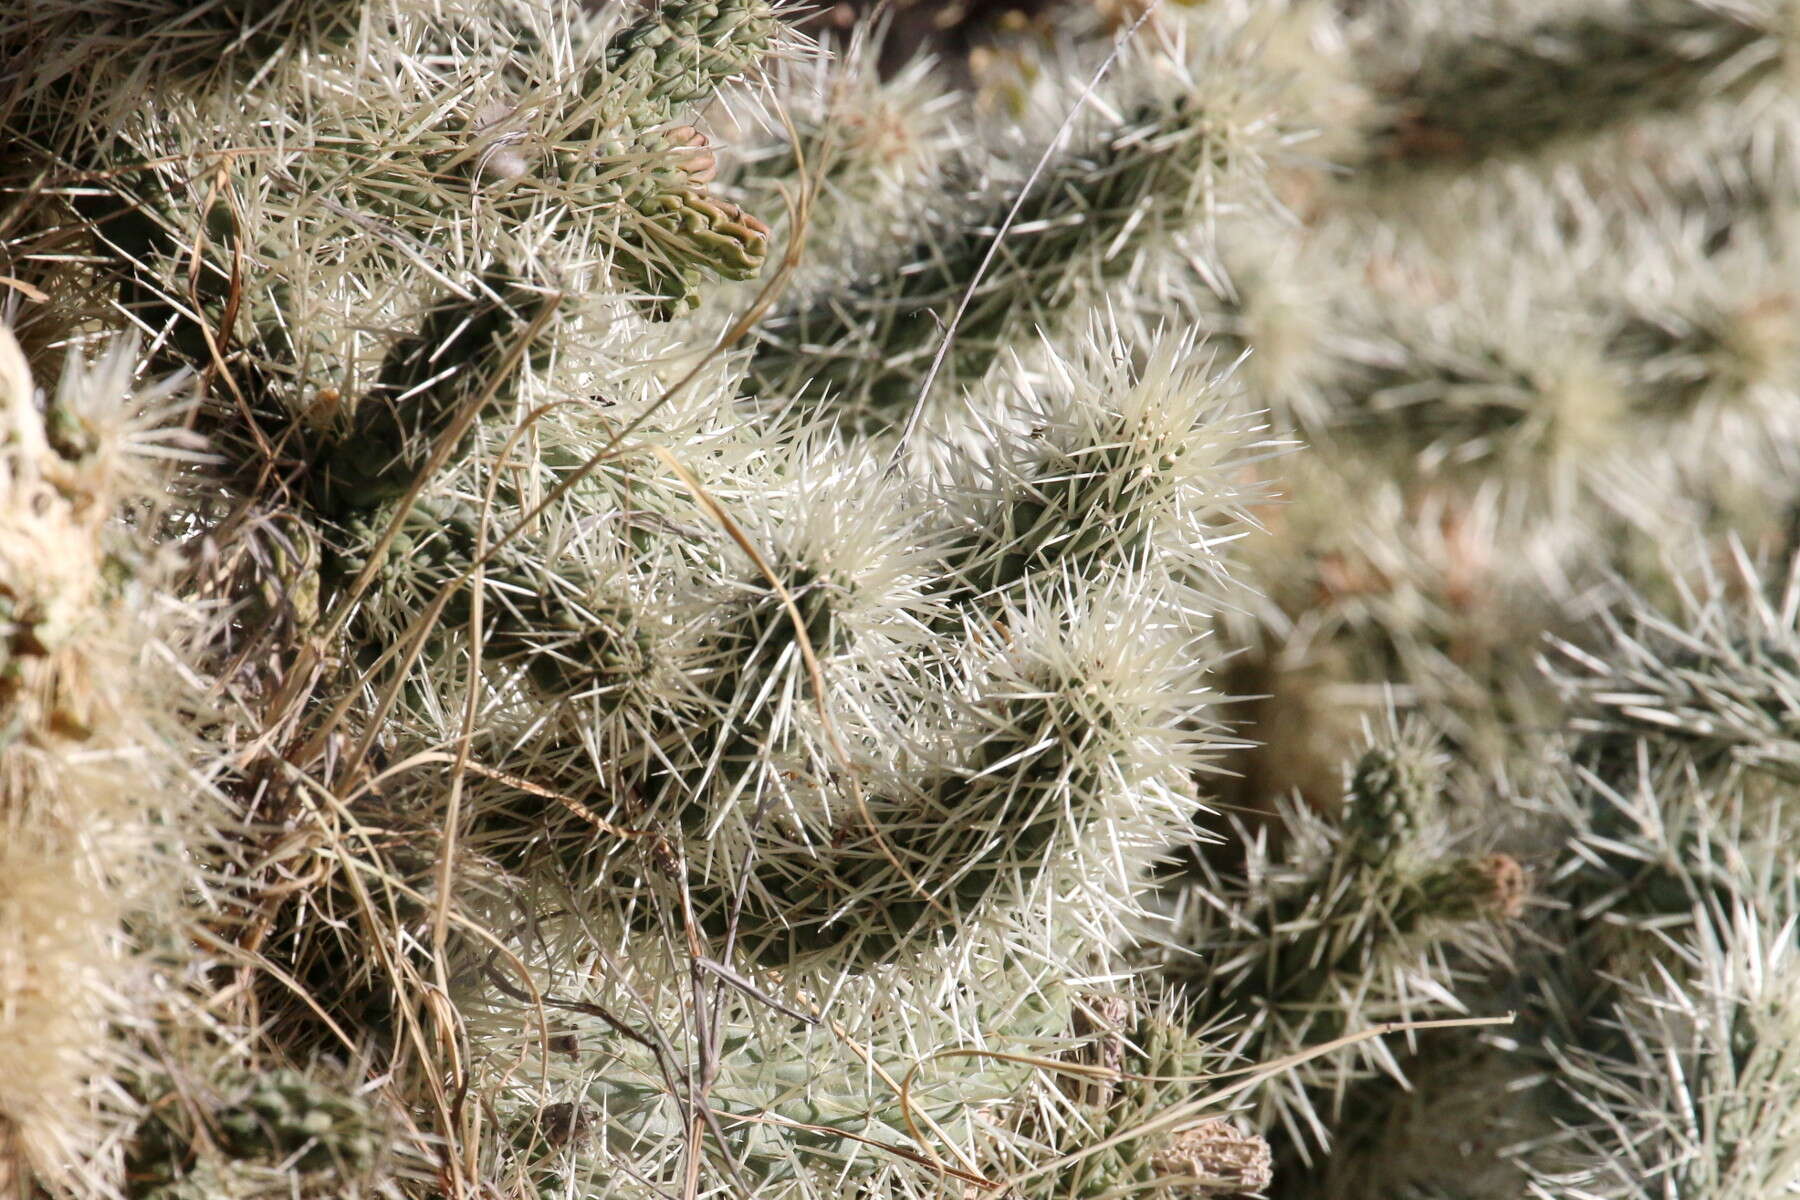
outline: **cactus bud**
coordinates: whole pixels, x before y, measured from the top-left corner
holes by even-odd
[[[1226,1118],[1212,1118],[1176,1132],[1151,1155],[1151,1166],[1163,1176],[1162,1185],[1172,1197],[1197,1197],[1231,1196],[1265,1191],[1272,1181],[1272,1158],[1269,1145],[1261,1137],[1246,1133]]]

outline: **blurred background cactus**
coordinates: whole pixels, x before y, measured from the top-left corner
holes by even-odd
[[[0,20],[0,1191],[67,1197],[1369,1197],[1772,1197],[1800,1193],[1793,838],[1800,715],[1800,318],[1793,264],[1799,15],[1789,0],[1491,0],[1452,6],[1283,0],[793,10],[759,0],[586,4],[571,0],[36,0]]]

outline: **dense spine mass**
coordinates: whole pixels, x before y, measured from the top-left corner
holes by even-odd
[[[749,368],[748,391],[777,400],[803,396],[832,404],[877,427],[898,420],[918,401],[941,353],[943,386],[976,383],[1000,356],[1039,329],[1057,329],[1068,311],[1095,298],[1097,288],[1133,273],[1148,246],[1222,206],[1253,202],[1259,154],[1279,145],[1279,135],[1224,55],[1178,66],[1147,55],[1128,57],[1117,69],[1175,76],[1148,81],[1152,96],[1085,144],[1048,147],[1042,174],[1018,190],[949,182],[975,194],[947,212],[951,221],[929,227],[911,252],[839,294],[769,320]],[[1215,73],[1202,86],[1188,71]]]
[[[1008,20],[978,53],[885,70],[878,23],[817,45],[769,1],[35,0],[0,25],[0,1191],[71,1200],[433,1200],[437,1197],[1148,1200],[1770,1199],[1800,1189],[1793,840],[1800,703],[1800,305],[1787,240],[1800,187],[1792,0],[1508,0],[1456,5],[1239,0],[1143,8],[1067,0],[1042,24]]]
[[[1390,113],[1370,131],[1367,156],[1375,170],[1409,170],[1424,166],[1465,164],[1493,157],[1530,155],[1642,117],[1673,113],[1745,92],[1784,67],[1781,22],[1789,18],[1781,5],[1712,3],[1708,0],[1657,0],[1643,5],[1603,4],[1549,16],[1508,35],[1451,33],[1425,49],[1420,68],[1380,89]]]

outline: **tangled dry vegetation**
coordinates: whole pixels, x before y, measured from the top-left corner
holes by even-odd
[[[1800,759],[1800,348],[1792,258],[1800,12],[1790,0],[1489,0],[1467,5],[1268,0],[1065,7],[997,34],[966,62],[882,63],[880,22],[820,45],[774,0],[201,0],[27,0],[0,20],[0,1191],[74,1198],[906,1197],[1760,1200],[1800,1194],[1800,993],[1793,852]]]

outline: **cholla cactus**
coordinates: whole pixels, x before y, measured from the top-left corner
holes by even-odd
[[[1218,211],[1256,205],[1261,161],[1283,149],[1286,136],[1264,78],[1233,59],[1234,43],[1214,32],[1177,30],[1171,47],[1132,47],[1114,70],[1130,84],[1109,102],[1125,119],[1045,147],[1042,173],[988,182],[980,176],[948,185],[972,196],[940,226],[927,226],[911,256],[884,266],[881,278],[854,284],[850,293],[771,319],[750,367],[749,389],[777,401],[801,395],[831,400],[863,420],[889,424],[922,401],[944,338],[942,386],[977,383],[996,359],[1036,326],[1050,328],[1103,284],[1130,277],[1158,239]],[[1079,100],[1065,93],[1058,114]]]
[[[1371,162],[1396,170],[1445,163],[1461,164],[1506,155],[1527,155],[1645,115],[1691,108],[1703,102],[1731,99],[1787,67],[1784,42],[1791,17],[1784,3],[1726,4],[1694,0],[1674,0],[1645,6],[1602,5],[1539,17],[1507,37],[1475,32],[1439,35],[1439,44],[1422,49],[1418,68],[1381,91],[1391,110],[1371,132],[1366,152]]]
[[[434,343],[472,320],[489,336],[466,333],[463,349],[484,352],[494,337],[530,326],[515,298],[521,289],[545,297],[592,286],[598,265],[662,314],[690,306],[700,278],[755,274],[766,252],[766,226],[706,192],[707,156],[670,123],[678,112],[769,50],[775,22],[765,6],[693,6],[656,13],[608,38],[598,29],[571,43],[568,10],[525,3],[436,19],[409,12],[383,16],[367,56],[327,55],[305,72],[289,66],[278,111],[261,115],[232,95],[178,93],[94,149],[50,147],[51,166],[103,171],[117,182],[102,195],[76,189],[100,247],[120,260],[126,305],[189,358],[204,363],[237,347],[242,389],[265,425],[302,415],[309,426],[329,425],[368,400],[387,401],[429,378],[443,385],[481,370]],[[482,48],[452,55],[456,83],[410,75],[408,64],[453,45]],[[434,346],[402,361],[391,330],[411,326]],[[341,98],[379,80],[387,99],[380,106],[346,105]],[[694,41],[696,22],[713,31],[716,49]]]
[[[273,0],[267,3],[227,0],[195,6],[168,0],[77,0],[67,4],[20,6],[0,21],[0,52],[6,83],[0,104],[8,115],[7,137],[50,146],[113,128],[149,95],[163,98],[171,93],[242,86],[260,72],[305,56],[307,51],[346,45],[368,21],[379,23],[390,6],[358,0]]]
[[[861,25],[843,45],[824,44],[821,57],[782,63],[771,85],[783,99],[779,114],[760,107],[731,106],[713,115],[739,153],[725,181],[748,208],[765,215],[785,239],[787,200],[809,181],[818,193],[797,233],[811,249],[789,283],[787,295],[828,291],[843,279],[846,263],[882,263],[897,238],[911,238],[917,228],[919,202],[943,186],[945,173],[967,147],[967,130],[959,130],[954,109],[958,97],[945,85],[939,65],[922,56],[884,77],[880,69],[881,28]]]
[[[1795,750],[1789,716],[1800,680],[1795,627],[1800,608],[1800,578],[1792,572],[1779,592],[1767,596],[1758,573],[1740,558],[1732,584],[1716,576],[1708,580],[1708,593],[1690,596],[1677,617],[1639,607],[1610,623],[1611,652],[1603,657],[1566,646],[1564,660],[1585,671],[1564,673],[1563,685],[1597,701],[1597,711],[1582,718],[1576,727],[1590,734],[1589,767],[1607,782],[1618,782],[1617,767],[1631,764],[1633,747],[1656,733],[1659,763],[1689,769],[1714,787],[1736,786],[1743,779],[1766,775],[1785,780],[1793,775]],[[1736,599],[1727,594],[1728,585],[1742,590]]]
[[[116,464],[136,419],[11,387],[0,541],[21,547],[1,584],[6,845],[0,921],[0,1174],[80,1198],[149,1195],[1084,1197],[1630,1194],[1790,1189],[1793,1082],[1760,1042],[1781,1032],[1794,605],[1719,597],[1616,638],[1597,610],[1678,606],[1721,541],[1750,561],[1792,559],[1795,289],[1778,242],[1793,209],[1792,17],[1785,3],[1523,0],[1500,11],[1284,0],[1066,14],[965,71],[954,60],[881,78],[873,42],[817,55],[764,0],[683,0],[594,11],[575,0],[295,0],[275,5],[43,0],[0,21],[6,163],[0,286],[18,294],[19,358],[48,386],[69,348],[135,326],[151,373],[191,369],[199,439],[153,504]],[[1480,1090],[1522,1098],[1509,1142],[1424,1129],[1421,1112],[1490,1123]],[[1384,1022],[1510,1011],[1514,1027],[1372,1040]],[[1406,713],[1344,761],[1351,730],[1385,708]],[[97,378],[78,352],[51,396],[85,395]],[[33,883],[48,869],[105,885],[86,898]],[[205,636],[171,642],[158,615],[199,612]],[[1748,1121],[1722,1099],[1749,1083],[1772,1093]],[[1233,729],[1230,691],[1260,694],[1257,725]]]
[[[1561,675],[1561,682],[1589,703],[1574,725],[1583,734],[1574,749],[1575,788],[1562,802],[1577,835],[1573,851],[1558,884],[1580,926],[1567,935],[1583,939],[1589,950],[1565,970],[1575,996],[1609,995],[1616,980],[1654,974],[1669,960],[1668,930],[1698,919],[1697,914],[1764,893],[1779,875],[1781,850],[1794,819],[1785,713],[1792,678],[1787,647],[1794,643],[1794,587],[1772,599],[1764,596],[1754,571],[1741,577],[1750,597],[1732,602],[1718,593],[1690,601],[1680,625],[1642,606],[1615,627],[1607,653],[1570,651],[1584,671]],[[1779,888],[1754,905],[1759,917],[1780,921],[1787,910]]]
[[[1263,449],[1203,351],[1175,336],[1139,344],[1100,324],[1077,353],[1028,347],[982,401],[980,421],[895,460],[827,431],[730,411],[731,365],[703,367],[689,397],[671,393],[642,320],[676,317],[704,277],[753,275],[768,232],[705,191],[715,164],[689,107],[762,62],[780,32],[764,6],[671,5],[612,31],[560,5],[365,14],[366,52],[276,63],[266,97],[179,86],[109,139],[48,141],[43,152],[108,179],[73,198],[123,309],[232,396],[203,410],[223,469],[192,487],[265,512],[259,527],[194,500],[190,524],[268,545],[260,571],[214,575],[244,600],[208,662],[267,739],[225,772],[249,829],[239,953],[268,974],[251,988],[287,1061],[343,1050],[384,1066],[386,1092],[409,1108],[431,1103],[452,1177],[624,1191],[715,1172],[770,1194],[818,1195],[836,1173],[884,1190],[925,1188],[943,1161],[985,1186],[992,1168],[961,1146],[1024,1137],[1009,1107],[1034,1072],[1009,1058],[946,1073],[917,1104],[868,1096],[937,1052],[979,1039],[1010,1055],[1058,1048],[1067,975],[1107,964],[1146,861],[1184,834],[1199,808],[1192,781],[1220,741],[1206,718],[1205,635],[1245,493],[1234,475]],[[273,1140],[252,1146],[215,1112],[172,1140],[215,1143],[192,1161],[159,1151],[176,1125],[145,1123],[132,1153],[158,1186],[254,1192],[270,1159],[335,1146],[349,1113],[317,1068],[282,1079],[327,1097],[305,1107],[246,1100]],[[464,1060],[503,1127],[484,1137],[446,1104],[420,1034],[442,1018],[475,1031]],[[524,1044],[548,1008],[599,1020],[613,1046],[575,1078]],[[1184,1183],[1221,1155],[1178,1132],[1110,1153],[1109,1175]],[[358,1187],[404,1186],[361,1154],[285,1168],[376,1175]],[[1215,151],[1201,148],[1183,179],[1184,203],[1208,204]],[[507,1079],[526,1056],[563,1086],[521,1095]],[[568,994],[590,942],[609,964]],[[1027,964],[1042,1012],[1007,995]],[[228,1061],[202,1082],[208,1095],[236,1094]],[[1176,1094],[1158,1091],[1134,1103],[1144,1120]],[[683,1066],[673,1047],[692,1037],[707,1049]],[[382,105],[343,99],[379,80]],[[1132,205],[1157,197],[1136,167]],[[860,1066],[835,1037],[868,1047]]]
[[[1573,1141],[1532,1155],[1538,1188],[1571,1195],[1638,1196],[1674,1187],[1690,1195],[1790,1191],[1800,1180],[1788,1139],[1795,1093],[1781,1052],[1795,899],[1786,857],[1795,815],[1785,741],[1796,591],[1791,581],[1771,598],[1754,571],[1742,572],[1740,596],[1728,598],[1715,580],[1708,595],[1690,599],[1679,625],[1641,606],[1616,628],[1609,653],[1575,655],[1587,671],[1562,677],[1590,702],[1577,750],[1576,843],[1558,886],[1570,898],[1570,940],[1584,960],[1564,965],[1546,1009],[1555,1016],[1553,1053],[1569,1081],[1563,1116]],[[1588,1028],[1577,1019],[1590,1011],[1598,1019]],[[1745,1111],[1735,1098],[1758,1097]]]
[[[1499,928],[1523,913],[1528,882],[1520,862],[1505,853],[1478,853],[1458,845],[1450,825],[1444,761],[1423,730],[1392,731],[1357,760],[1337,823],[1296,808],[1285,810],[1285,844],[1274,854],[1265,829],[1252,843],[1242,879],[1219,879],[1211,868],[1170,890],[1163,972],[1179,982],[1202,1023],[1235,1030],[1235,1048],[1253,1062],[1281,1058],[1374,1023],[1459,1012],[1458,987],[1480,969],[1502,968],[1509,959]],[[1265,1094],[1264,1104],[1304,1155],[1310,1142],[1324,1142],[1347,1084],[1371,1068],[1400,1073],[1392,1053],[1375,1041],[1354,1055],[1341,1053],[1308,1063]]]
[[[1542,1153],[1533,1196],[1608,1197],[1783,1195],[1800,1183],[1795,1134],[1800,1125],[1792,1035],[1795,1021],[1794,904],[1785,881],[1773,893],[1702,904],[1674,946],[1682,974],[1643,975],[1629,984],[1607,1020],[1615,1037],[1607,1050],[1575,1049],[1559,1060],[1570,1108],[1580,1113],[1560,1154]]]
[[[1540,217],[1562,225],[1676,214],[1705,226],[1719,239],[1784,207],[1793,190],[1792,8],[1783,1],[1738,3],[1687,0],[1639,5],[1551,1],[1445,13],[1390,5],[1369,6],[1348,42],[1361,52],[1374,120],[1360,113],[1352,118],[1363,142],[1345,197],[1408,222],[1427,239],[1451,246],[1465,234],[1517,221],[1544,231]]]
[[[6,726],[0,745],[0,1157],[65,1188],[104,1178],[121,1125],[132,1118],[112,1094],[108,1078],[134,1059],[123,1032],[181,1001],[180,961],[164,957],[203,881],[207,787],[186,761],[199,733],[175,717],[197,712],[193,696],[171,666],[193,618],[150,599],[166,587],[174,565],[142,536],[163,460],[197,453],[177,424],[183,381],[134,388],[132,348],[117,343],[94,363],[74,359],[51,396],[40,394],[9,330],[0,325],[0,511],[0,707]]]
[[[134,1141],[128,1169],[136,1195],[166,1200],[213,1195],[247,1196],[291,1187],[297,1176],[305,1188],[335,1187],[340,1195],[353,1191],[384,1151],[383,1134],[365,1102],[341,1084],[333,1088],[300,1071],[278,1070],[250,1077],[208,1080],[217,1093],[182,1096],[171,1085],[161,1094],[147,1098],[150,1115]],[[217,1154],[194,1151],[195,1143],[215,1145]]]
[[[847,824],[818,801],[796,796],[797,828],[765,833],[737,917],[745,950],[775,964],[787,964],[802,952],[841,947],[860,959],[881,959],[931,930],[966,935],[998,898],[1029,899],[1046,909],[1079,887],[1096,923],[1107,923],[1111,907],[1128,904],[1135,873],[1118,867],[1157,849],[1159,833],[1191,818],[1193,805],[1187,780],[1206,741],[1184,732],[1203,699],[1184,688],[1186,646],[1156,627],[1156,609],[1140,602],[1089,612],[1047,596],[1023,611],[1000,612],[1014,649],[974,645],[995,660],[968,696],[960,758],[922,769],[903,760],[863,785],[871,825]],[[1084,869],[1058,870],[1072,860]]]
[[[1061,1055],[1076,1067],[1050,1085],[1039,1084],[1027,1102],[1016,1105],[1011,1121],[1028,1139],[1011,1150],[1023,1160],[1005,1173],[1020,1195],[1071,1199],[1113,1195],[1157,1198],[1227,1196],[1261,1192],[1270,1185],[1269,1146],[1228,1117],[1192,1111],[1185,1100],[1211,1083],[1224,1060],[1205,1034],[1190,1029],[1191,1014],[1172,1003],[1110,994],[1091,994],[1075,998],[1072,1028],[1084,1040]]]

